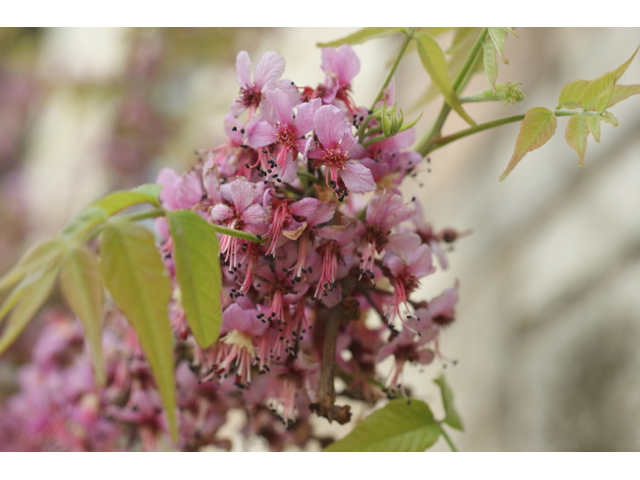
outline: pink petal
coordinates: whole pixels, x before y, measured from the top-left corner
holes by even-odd
[[[316,98],[307,103],[304,103],[298,106],[295,124],[297,135],[300,137],[306,134],[313,129],[314,125],[313,120],[318,109],[322,106],[322,102],[320,99]]]
[[[268,227],[269,226],[265,220],[266,214],[264,209],[261,205],[253,204],[248,207],[242,214],[242,218],[245,224],[245,230],[251,233],[260,235],[265,233]]]
[[[401,257],[403,259],[409,264],[408,260],[413,252],[415,252],[420,246],[422,242],[421,238],[416,234],[412,232],[401,232],[403,233],[391,234],[388,238],[389,242],[386,248],[390,251]]]
[[[280,90],[277,89],[266,93],[267,99],[275,109],[278,120],[281,125],[291,125],[293,121],[293,112],[291,104],[286,94],[285,94]]]
[[[212,206],[209,211],[210,217],[211,222],[226,222],[232,218],[234,214],[233,210],[229,206],[219,203],[219,204]]]
[[[410,257],[407,271],[412,274],[417,278],[419,278],[434,273],[436,269],[433,265],[431,250],[427,244],[422,244],[418,249],[414,251]]]
[[[159,197],[162,204],[167,208],[171,210],[177,209],[175,198],[175,191],[174,184],[178,181],[178,176],[176,172],[169,168],[164,168],[159,173],[156,179],[156,183],[162,184],[162,188]]]
[[[242,51],[237,54],[236,60],[236,71],[238,84],[242,87],[251,85],[251,61],[249,55],[246,51]]]
[[[289,80],[285,79],[281,79],[273,84],[273,88],[269,89],[278,89],[285,93],[289,99],[291,105],[294,107],[299,105],[301,101],[301,95],[297,87]],[[269,88],[269,86],[266,87]]]
[[[348,125],[344,116],[338,108],[332,105],[325,105],[318,109],[315,116],[314,121],[315,132],[324,149],[326,150],[334,148],[341,140],[344,132]]]
[[[333,218],[335,210],[335,205],[331,203],[325,203],[311,197],[307,197],[290,205],[290,211],[293,215],[305,217],[310,226],[315,226],[326,222]]]
[[[265,121],[260,121],[253,125],[249,125],[247,129],[247,137],[248,141],[247,143],[251,148],[256,149],[273,144],[277,141],[277,129],[273,126]]]
[[[264,86],[269,83],[274,82],[280,78],[284,71],[285,67],[285,61],[277,52],[271,51],[264,54],[256,66],[254,73],[254,83],[258,91],[261,91]]]
[[[363,193],[375,191],[377,187],[370,170],[363,165],[355,162],[347,162],[345,169],[340,171],[340,176],[349,192],[358,193]]]
[[[394,277],[398,277],[402,274],[405,269],[405,265],[401,258],[394,254],[390,254],[385,257],[383,261],[383,265],[387,267],[391,272]]]
[[[239,178],[230,184],[231,195],[234,206],[237,212],[244,212],[248,206],[252,204],[254,197],[255,186],[244,178]]]
[[[429,349],[424,349],[426,350],[421,350],[417,351],[417,363],[419,363],[425,365],[430,363],[434,360],[435,356],[434,352],[433,351]]]

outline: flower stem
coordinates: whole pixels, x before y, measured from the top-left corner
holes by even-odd
[[[410,42],[413,38],[415,27],[411,27],[405,35],[405,38],[398,54],[373,103],[372,102],[371,111],[382,97],[396,70]],[[361,126],[358,128],[357,135],[361,140],[364,138],[364,133],[372,117],[368,116]]]
[[[474,63],[486,36],[488,31],[487,27],[484,27],[473,46],[468,57],[453,84],[456,94],[459,94],[471,77],[471,68]],[[447,117],[452,108],[445,102],[442,107],[438,116],[432,127],[428,131],[423,138],[419,141],[414,150],[425,156],[430,150],[431,145],[437,137],[441,134],[442,128]]]

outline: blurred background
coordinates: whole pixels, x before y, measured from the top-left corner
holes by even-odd
[[[602,145],[589,140],[584,168],[564,140],[565,119],[559,119],[556,135],[547,145],[528,155],[504,182],[497,182],[513,151],[518,123],[475,135],[433,152],[415,179],[406,180],[406,198],[419,197],[427,219],[438,229],[449,227],[473,233],[459,240],[449,255],[451,267],[426,279],[414,298],[431,298],[458,279],[461,283],[457,320],[442,336],[441,351],[451,362],[435,363],[422,370],[410,369],[407,383],[439,413],[441,400],[432,381],[444,368],[467,431],[451,434],[460,451],[640,450],[640,254],[640,97],[634,97],[611,108],[621,126],[602,125]],[[288,62],[284,77],[312,87],[323,80],[317,42],[336,39],[356,29],[0,29],[0,275],[10,268],[31,244],[54,233],[85,204],[111,191],[153,181],[162,167],[186,170],[196,161],[194,150],[223,143],[222,120],[236,94],[235,55],[247,49],[255,65],[264,52],[276,49]],[[554,108],[562,86],[571,80],[595,78],[625,62],[640,43],[640,29],[519,29],[519,38],[508,37],[505,52],[509,65],[499,64],[498,82],[521,82],[526,99],[510,108],[495,104],[470,104],[465,109],[479,123],[522,113],[535,106]],[[354,47],[362,64],[353,91],[357,104],[370,105],[401,42],[393,37]],[[429,81],[414,50],[402,62],[396,76],[397,104],[409,112],[429,88]],[[0,361],[0,401],[15,388],[14,374],[38,327],[36,323]],[[413,109],[424,114],[417,127],[418,139],[438,113],[440,99]],[[635,59],[619,83],[640,83],[640,59]],[[474,78],[464,93],[476,93],[488,87],[483,73]],[[445,127],[445,134],[465,128],[466,124],[452,113]],[[437,37],[444,49],[450,44],[452,35],[446,31]],[[320,418],[319,428],[345,433],[349,428],[329,426]],[[448,450],[441,441],[434,449]]]

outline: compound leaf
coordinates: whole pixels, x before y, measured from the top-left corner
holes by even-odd
[[[577,80],[568,83],[564,86],[560,94],[557,109],[564,107],[569,109],[582,108],[582,101],[581,99],[584,92],[591,82],[587,80]]]
[[[453,404],[453,394],[443,375],[442,375],[433,381],[440,387],[445,413],[444,423],[455,429],[462,431],[463,429],[463,425],[460,417]]]
[[[413,399],[409,403],[404,399],[398,399],[390,402],[383,408],[374,412],[359,423],[355,427],[346,437],[328,446],[324,451],[335,452],[361,452],[365,451],[390,452],[416,452],[423,451],[437,441],[441,433],[441,427],[435,420],[429,406],[422,401]]]
[[[555,132],[557,124],[557,120],[553,112],[545,108],[538,107],[529,110],[521,123],[520,130],[516,142],[514,153],[507,167],[500,177],[500,181],[504,180],[526,154],[542,146],[552,137]]]

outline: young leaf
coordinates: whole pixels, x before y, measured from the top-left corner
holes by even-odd
[[[489,84],[493,93],[496,94],[496,82],[498,71],[498,67],[496,59],[496,50],[494,44],[488,40],[483,43],[483,48],[484,68],[487,78]]]
[[[587,125],[596,142],[600,143],[600,125],[601,119],[599,116],[587,115]]]
[[[359,423],[355,427],[346,437],[328,446],[324,451],[335,452],[357,452],[367,451],[390,452],[416,452],[423,451],[437,441],[441,433],[440,425],[436,422],[430,409],[426,403],[414,399],[409,403],[403,399],[398,399],[390,402],[383,408],[374,412]]]
[[[516,142],[514,153],[507,167],[500,177],[500,181],[504,180],[526,154],[542,146],[552,137],[555,132],[557,124],[557,120],[554,114],[549,109],[539,107],[531,109],[526,113],[525,117],[521,123],[520,130]]]
[[[343,44],[347,44],[351,45],[360,44],[373,39],[382,38],[401,31],[404,29],[400,27],[366,27],[347,36],[334,41],[317,43],[317,46],[321,48],[330,47],[337,47]]]
[[[608,95],[608,90],[613,87],[624,73],[635,56],[638,50],[637,48],[633,55],[623,64],[615,70],[607,73],[591,82],[585,90],[581,98],[583,108],[586,110],[594,109],[595,103],[601,95]],[[607,108],[606,104],[602,111]]]
[[[600,114],[604,112],[610,104],[614,94],[615,89],[615,85],[611,85],[611,87],[604,92],[600,94],[593,105],[592,110],[594,110]]]
[[[32,247],[22,258],[5,276],[0,279],[0,291],[14,284],[19,281],[27,275],[35,272],[41,269],[46,269],[56,262],[61,257],[65,250],[65,241],[58,237],[55,237],[39,243]]]
[[[506,38],[506,33],[509,33],[516,37],[517,37],[513,30],[507,27],[489,27],[488,30],[491,39],[493,43],[503,62],[503,63],[508,64],[509,62],[504,55],[504,49]]]
[[[62,236],[66,238],[79,238],[93,228],[107,220],[109,215],[103,208],[97,205],[88,205],[70,219],[61,231]]]
[[[479,32],[480,29],[477,27],[456,27],[455,30],[454,37],[450,46],[445,53],[450,54],[454,53],[460,48],[471,39],[473,34]]]
[[[640,85],[637,84],[633,85],[616,85],[613,96],[608,106],[610,107],[629,97],[640,93]]]
[[[113,221],[105,224],[100,241],[100,266],[103,279],[113,298],[136,331],[139,341],[149,363],[167,415],[172,436],[175,440],[177,435],[176,416],[176,399],[171,327],[168,318],[168,305],[171,293],[170,283],[159,253],[156,248],[153,235],[143,227],[125,221]]]
[[[614,115],[607,111],[604,111],[602,115],[602,120],[616,127],[620,124],[619,123],[617,119]]]
[[[122,210],[137,204],[146,203],[150,203],[156,207],[160,207],[159,199],[159,195],[162,188],[161,184],[145,184],[130,190],[119,191],[110,194],[92,203],[91,205],[100,207],[110,216]]]
[[[72,311],[81,320],[91,351],[95,381],[98,386],[103,386],[105,382],[105,367],[103,359],[101,333],[102,327],[103,288],[98,260],[86,246],[78,246],[68,252],[62,260],[60,268],[60,280],[61,290]]]
[[[589,130],[587,122],[587,115],[581,114],[576,114],[571,116],[567,124],[565,135],[566,140],[568,144],[579,156],[579,166],[583,166],[588,134]]]
[[[463,425],[461,419],[454,406],[453,401],[453,394],[443,374],[433,381],[440,387],[445,413],[444,423],[458,430],[463,431]]]
[[[461,116],[466,121],[474,127],[476,124],[463,109],[458,97],[454,89],[448,74],[446,60],[443,53],[438,44],[433,38],[423,33],[419,33],[415,35],[417,43],[419,56],[424,67],[436,87],[442,94],[447,104]]]
[[[591,82],[587,80],[577,80],[568,83],[564,86],[560,94],[557,109],[564,107],[569,109],[582,108],[582,103],[581,99],[584,92]]]
[[[168,217],[172,239],[174,244],[174,255],[176,266],[176,275],[180,285],[182,301],[187,321],[196,340],[201,347],[206,348],[217,340],[222,321],[221,316],[221,304],[220,300],[221,278],[219,255],[219,242],[215,231],[210,224],[197,214],[186,210],[178,210],[169,213]]]
[[[2,333],[0,339],[0,355],[6,350],[20,334],[38,311],[50,294],[54,284],[58,271],[57,266],[45,271],[34,275],[25,288],[20,300],[14,308]]]

